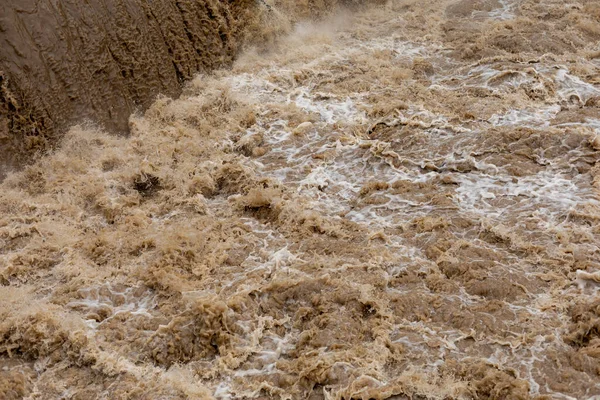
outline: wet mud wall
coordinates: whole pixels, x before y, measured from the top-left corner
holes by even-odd
[[[158,94],[178,96],[184,81],[200,71],[206,71],[231,63],[236,52],[238,32],[257,3],[252,0],[215,1],[171,0],[2,0],[0,5],[0,168],[14,167],[53,144],[64,127],[87,118],[113,132],[127,132],[127,119],[133,111],[148,107]]]

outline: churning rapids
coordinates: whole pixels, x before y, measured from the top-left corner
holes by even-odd
[[[600,2],[579,0],[465,1],[394,1],[351,13],[340,11],[320,22],[299,22],[267,50],[247,50],[230,69],[195,78],[178,101],[162,97],[144,114],[130,117],[131,137],[117,137],[90,126],[74,126],[65,137],[60,148],[0,184],[0,398],[55,399],[591,399],[600,396],[600,28]],[[263,9],[265,22],[285,25],[285,16],[274,6]]]

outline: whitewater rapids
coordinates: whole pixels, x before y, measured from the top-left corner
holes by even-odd
[[[517,1],[394,1],[353,12],[340,12],[319,22],[300,21],[268,50],[247,50],[232,68],[194,78],[180,99],[159,98],[147,112],[130,116],[131,137],[119,137],[87,125],[72,127],[59,149],[0,184],[0,393],[5,398],[52,399],[197,399],[591,399],[600,396],[600,57],[597,1]],[[277,21],[283,18],[274,7],[265,10],[265,18]]]

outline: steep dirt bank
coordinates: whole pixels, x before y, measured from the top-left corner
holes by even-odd
[[[137,109],[148,107],[159,93],[168,96],[179,96],[182,82],[200,71],[205,71],[231,63],[236,52],[241,23],[247,21],[257,3],[253,0],[203,1],[183,0],[101,0],[84,2],[77,0],[25,0],[16,2],[0,1],[0,148],[3,167],[17,165],[37,150],[45,149],[60,135],[60,131],[75,121],[89,119],[114,132],[126,132],[128,116]]]

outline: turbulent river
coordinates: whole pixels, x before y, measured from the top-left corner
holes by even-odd
[[[0,190],[0,393],[3,398],[56,399],[530,399],[600,399],[600,137],[600,2],[526,1],[392,1],[355,12],[339,12],[319,22],[299,22],[267,50],[247,50],[230,69],[196,77],[180,99],[159,98],[147,112],[130,117],[131,136],[118,138],[90,125],[72,127],[58,150],[2,182]],[[265,20],[275,25],[284,18],[275,7],[265,7]]]

